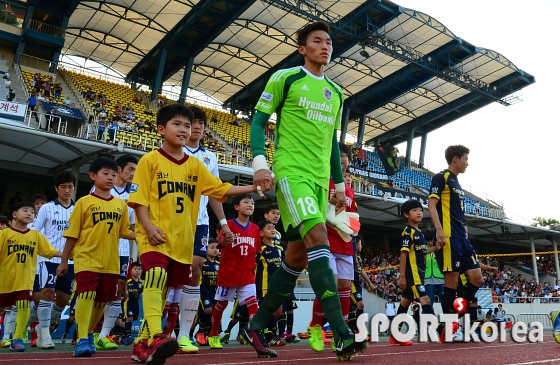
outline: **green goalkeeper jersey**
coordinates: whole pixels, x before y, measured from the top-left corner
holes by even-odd
[[[275,142],[276,148],[273,164],[273,170],[277,181],[286,176],[297,176],[306,178],[327,189],[329,185],[330,169],[330,158],[333,135],[340,126],[344,97],[341,88],[325,76],[319,77],[311,74],[301,66],[277,71],[270,78],[261,96],[255,109],[269,115],[277,112],[277,120],[275,132]]]

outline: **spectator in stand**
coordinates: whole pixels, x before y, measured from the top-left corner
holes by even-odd
[[[54,87],[54,94],[55,98],[60,99],[62,91],[62,87],[60,83],[56,83],[58,84]]]
[[[31,111],[34,111],[37,101],[36,94],[34,93],[32,93],[30,97],[28,99],[28,106]]]
[[[34,83],[34,88],[36,93],[39,93],[41,90],[43,86],[43,83],[39,74],[38,76],[36,76]]]
[[[104,138],[103,138],[105,131],[106,123],[105,118],[101,118],[98,123],[97,138],[98,141],[104,141]]]
[[[390,324],[396,315],[396,306],[394,302],[393,301],[393,297],[389,297],[387,303],[385,303],[386,313],[385,313],[389,320],[389,322]]]
[[[102,119],[107,117],[107,114],[105,108],[101,108],[101,110],[99,112],[98,116],[101,120]]]
[[[13,89],[10,88],[7,96],[7,101],[11,102],[15,100],[16,96],[16,95]]]
[[[64,105],[69,106],[71,105],[71,101],[68,95],[66,95],[63,101]]]

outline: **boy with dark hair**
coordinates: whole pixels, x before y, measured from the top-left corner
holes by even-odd
[[[76,202],[76,206],[68,221],[68,225],[62,236],[66,238],[62,259],[57,269],[57,275],[62,276],[68,272],[68,262],[71,254],[73,258],[75,267],[76,293],[78,298],[76,305],[76,322],[79,340],[75,345],[74,356],[79,357],[88,357],[96,352],[93,331],[103,314],[106,303],[117,300],[118,278],[120,271],[120,265],[118,252],[119,246],[119,238],[135,239],[134,232],[129,230],[130,224],[126,202],[120,199],[116,199],[111,195],[111,191],[117,179],[118,167],[113,160],[106,158],[99,158],[90,163],[89,176],[95,183],[95,191],[89,195],[83,197]]]
[[[408,223],[402,233],[400,264],[400,276],[397,282],[398,286],[403,292],[397,314],[406,314],[413,300],[417,300],[422,304],[422,313],[434,314],[434,310],[431,302],[424,285],[425,259],[425,255],[440,249],[440,246],[436,243],[433,247],[428,247],[423,234],[418,227],[423,218],[423,208],[421,204],[418,200],[409,200],[401,205],[401,215],[406,219]],[[402,342],[398,341],[391,334],[389,343],[404,346],[408,346],[412,345],[412,341]]]
[[[143,295],[144,322],[133,350],[132,359],[149,364],[163,364],[167,358],[177,353],[179,346],[176,340],[162,334],[161,317],[168,288],[190,284],[189,276],[193,253],[193,245],[201,194],[223,201],[228,196],[250,193],[254,190],[252,186],[233,186],[228,183],[223,183],[208,170],[201,161],[184,154],[183,147],[190,136],[191,123],[194,118],[193,113],[185,106],[174,104],[160,108],[156,117],[158,133],[163,137],[163,147],[147,154],[140,159],[131,189],[135,191],[130,196],[129,205],[135,209],[138,222],[136,240],[146,277]]]
[[[363,269],[362,260],[360,254],[362,247],[362,239],[359,235],[355,237],[356,246],[356,250],[354,278],[352,283],[351,302],[353,308],[349,314],[348,324],[351,329],[355,331],[358,331],[356,320],[360,315],[364,313],[364,303],[362,293],[362,279],[367,285],[368,291],[373,290],[373,284],[366,273]]]
[[[8,228],[8,219],[5,217],[0,217],[0,230],[4,230],[4,229]]]
[[[258,309],[255,284],[256,254],[261,251],[259,227],[249,220],[254,211],[254,201],[251,195],[243,194],[234,197],[232,204],[239,215],[235,218],[228,221],[228,225],[234,236],[233,244],[222,241],[220,248],[221,252],[220,260],[221,264],[217,279],[218,286],[215,298],[217,302],[212,313],[212,325],[209,340],[210,349],[222,349],[219,336],[219,328],[224,310],[229,302],[234,302],[236,293],[240,305],[246,304],[250,320]]]
[[[347,359],[366,348],[367,341],[357,342],[342,316],[335,277],[329,265],[329,246],[325,222],[328,201],[329,175],[333,178],[335,188],[336,213],[344,212],[346,207],[345,186],[340,165],[340,153],[336,131],[340,126],[344,98],[342,89],[324,75],[324,69],[329,63],[333,51],[329,25],[323,22],[314,22],[298,31],[298,52],[303,56],[304,66],[280,70],[271,76],[257,104],[250,137],[254,171],[253,186],[260,192],[276,186],[276,194],[288,242],[285,260],[272,279],[270,286],[278,289],[267,295],[259,311],[243,331],[243,335],[261,356],[277,356],[276,352],[269,349],[261,332],[265,327],[270,317],[292,292],[303,269],[308,267],[310,282],[316,295],[319,299],[333,329],[338,358]],[[281,111],[275,132],[276,150],[274,157],[274,179],[265,156],[265,129],[272,113]],[[301,155],[305,156],[305,164],[301,160]]]
[[[199,284],[201,276],[202,267],[206,259],[207,253],[207,244],[209,237],[209,218],[207,205],[210,205],[222,227],[224,234],[230,237],[231,233],[228,226],[221,202],[203,195],[200,200],[194,244],[193,262],[191,267],[192,271],[192,285],[186,285],[182,288],[183,292],[179,302],[180,312],[180,331],[177,337],[181,353],[196,353],[198,349],[193,345],[189,339],[189,331],[192,327],[193,321],[198,309],[201,293]],[[191,125],[191,134],[183,149],[186,154],[199,159],[214,176],[219,178],[218,162],[215,154],[204,148],[201,143],[207,121],[207,116],[202,108],[195,106],[191,106],[190,109],[193,113],[194,118]]]
[[[133,321],[137,320],[139,315],[139,300],[143,290],[143,286],[140,278],[142,271],[142,265],[138,262],[132,262],[131,278],[126,283],[126,292],[125,299],[123,303],[123,318],[125,321],[125,329],[123,337],[120,342],[126,345],[130,345],[134,342],[134,338],[131,336],[132,332],[132,327]]]
[[[210,239],[208,242],[207,251],[207,257],[202,267],[202,272],[200,282],[200,289],[201,293],[200,300],[200,304],[198,310],[198,318],[199,330],[195,337],[197,342],[203,346],[208,346],[208,337],[210,332],[213,306],[216,304],[215,298],[217,287],[217,276],[220,262],[216,259],[219,255],[218,240],[214,239]]]
[[[283,257],[283,249],[277,240],[275,241],[276,234],[275,225],[267,219],[258,223],[262,243],[261,252],[257,254],[257,262],[255,286],[259,303],[265,298],[270,288],[269,285],[270,280],[275,272],[280,267]],[[267,339],[270,346],[283,346],[287,342],[279,336],[277,330],[277,321],[283,313],[282,304],[270,319],[267,328],[270,334],[270,339]]]
[[[460,273],[464,273],[468,279],[467,292],[465,298],[469,304],[469,313],[471,318],[476,318],[477,307],[475,302],[475,294],[483,283],[481,269],[474,249],[467,237],[464,212],[464,204],[465,194],[458,181],[458,175],[465,172],[468,166],[468,156],[470,151],[467,147],[460,145],[448,147],[445,152],[445,158],[448,164],[448,168],[435,175],[432,179],[428,204],[428,210],[436,232],[436,242],[443,248],[435,254],[438,266],[444,275],[444,288],[441,303],[443,313],[455,313],[453,306],[457,291]],[[453,335],[462,339],[459,322],[455,322],[452,327]],[[445,341],[443,322],[438,328],[441,342]]]
[[[33,221],[35,214],[34,204],[29,202],[18,202],[12,208],[12,214],[13,218],[10,229],[0,230],[0,263],[6,280],[0,280],[0,307],[16,306],[11,311],[16,311],[15,328],[10,346],[10,351],[23,352],[26,348],[24,344],[23,334],[26,328],[30,312],[29,308],[32,297],[32,291],[36,265],[38,255],[49,258],[56,256],[61,257],[61,252],[52,246],[39,231],[31,230],[26,226]]]
[[[38,319],[36,347],[46,349],[51,349],[55,347],[51,337],[50,332],[58,323],[64,309],[68,303],[72,290],[72,286],[75,278],[73,262],[69,262],[68,272],[63,276],[57,277],[56,271],[61,259],[56,257],[51,259],[40,257],[38,261],[37,274],[37,288],[40,293],[39,300],[31,305],[30,324]],[[64,250],[66,240],[63,236],[63,232],[68,226],[69,218],[74,209],[74,203],[72,197],[76,183],[76,178],[70,171],[61,171],[55,177],[53,183],[57,198],[41,207],[35,220],[33,228],[43,233],[50,244],[60,251]]]
[[[37,305],[41,298],[41,292],[39,284],[38,273],[39,266],[36,269],[36,275],[33,288],[33,300],[30,305],[30,321],[29,326],[32,334],[31,347],[36,347],[37,335],[37,329],[39,322],[37,319]],[[42,206],[48,202],[48,198],[44,194],[38,193],[33,195],[30,201],[35,205],[35,219],[28,226],[29,229],[35,229],[37,222],[37,217]],[[45,346],[39,348],[50,349],[54,348],[54,344],[50,339],[50,333],[46,332],[46,337]],[[40,231],[44,235],[44,229]]]
[[[120,266],[119,283],[116,300],[108,302],[105,307],[104,318],[101,330],[99,334],[94,334],[95,342],[97,350],[113,350],[117,349],[120,339],[117,333],[121,326],[115,326],[115,322],[121,313],[122,307],[122,295],[127,282],[129,260],[130,258],[130,243],[129,239],[119,238],[119,254]],[[134,176],[138,162],[138,158],[131,155],[123,155],[116,159],[117,170],[117,177],[114,185],[110,192],[112,196],[128,202],[129,195],[131,191],[129,187]],[[128,213],[130,224],[130,230],[134,231],[136,221],[133,208],[128,207]],[[109,334],[114,327],[117,330],[113,336]],[[95,186],[89,192],[93,193]]]

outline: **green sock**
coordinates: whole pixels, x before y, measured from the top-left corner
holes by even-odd
[[[309,280],[315,294],[319,300],[325,316],[328,320],[334,335],[342,335],[351,331],[346,324],[342,316],[340,301],[338,294],[337,286],[334,275],[329,263],[329,255],[330,251],[328,245],[319,245],[307,249],[308,259],[308,264]]]
[[[273,314],[282,304],[288,296],[290,296],[296,285],[297,280],[301,271],[291,267],[287,263],[283,262],[280,268],[277,269],[270,281],[269,288],[275,288],[275,290],[269,290],[266,296],[260,306],[258,311],[250,322],[249,326],[252,331],[260,331],[264,329]]]

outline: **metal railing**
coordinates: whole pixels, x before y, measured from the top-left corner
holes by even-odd
[[[42,130],[46,132],[52,132],[60,134],[66,134],[67,127],[67,123],[59,116],[54,115],[46,113],[42,113],[28,109],[26,115],[22,124],[27,127],[33,129],[38,130]]]
[[[30,95],[28,90],[25,84],[25,81],[22,74],[21,70],[20,65],[14,62],[12,62],[12,68],[14,71],[18,80],[20,81],[20,86],[21,84],[23,92],[26,100],[27,99],[28,99]]]
[[[63,29],[52,25],[37,21],[32,19],[28,22],[27,27],[29,29],[33,30],[54,36],[64,38],[65,33]]]
[[[51,66],[56,66],[56,62],[50,61],[21,53],[16,56],[16,60],[18,60],[21,67],[22,66],[32,68],[38,70],[43,71],[50,74]]]
[[[58,73],[61,77],[66,83],[74,94],[76,102],[79,104],[81,110],[88,121],[90,120],[91,116],[95,116],[96,114],[92,107],[85,100],[80,90],[71,78],[69,77],[65,69],[58,69]]]
[[[543,313],[522,313],[517,316],[517,321],[520,322],[524,322],[528,327],[530,323],[535,322],[539,322],[543,325],[543,329],[552,329],[553,325],[551,320],[549,314]]]
[[[151,151],[162,146],[162,139],[158,138],[154,141],[152,136],[147,136],[143,134],[139,133],[122,130],[115,128],[110,128],[104,127],[104,129],[100,130],[101,125],[95,124],[90,124],[81,132],[80,137],[90,140],[95,140],[106,143],[116,144],[123,143],[124,146],[146,151]]]

